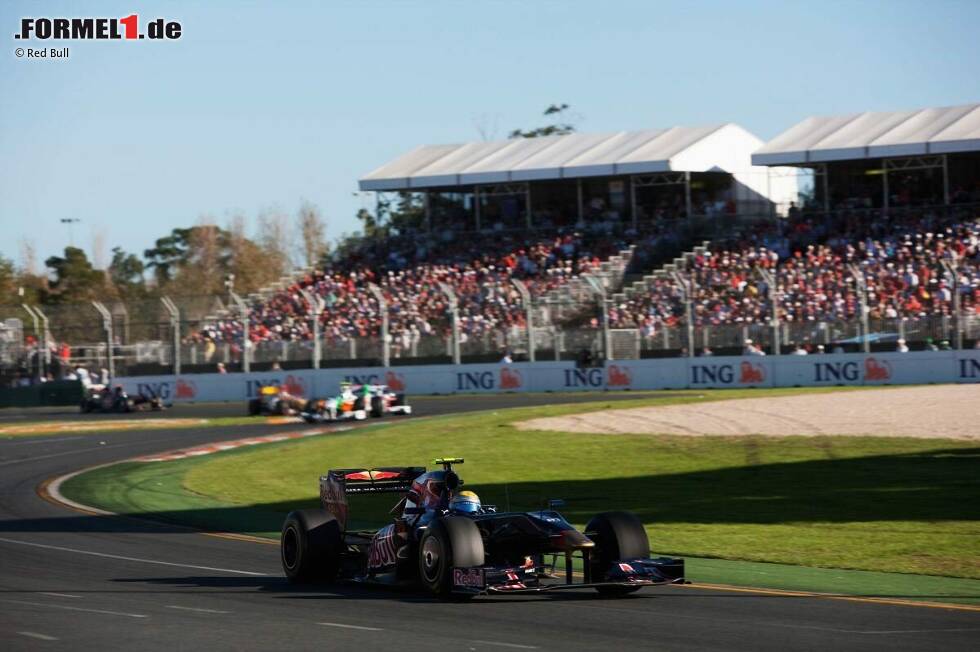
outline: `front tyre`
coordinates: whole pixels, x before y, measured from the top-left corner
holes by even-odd
[[[293,583],[328,582],[335,580],[339,568],[343,542],[343,536],[339,525],[334,516],[322,509],[294,510],[285,519],[282,530],[280,547],[282,567],[288,579]]]
[[[466,567],[483,566],[485,559],[483,540],[478,528],[473,521],[464,517],[448,516],[435,521],[428,527],[419,544],[419,575],[422,585],[433,594],[442,597],[448,597],[452,591],[452,567]]]
[[[618,511],[597,514],[590,520],[585,529],[585,533],[595,544],[592,560],[592,577],[596,579],[602,578],[612,565],[620,560],[641,559],[648,558],[650,553],[649,541],[644,526],[632,512]],[[611,596],[621,596],[637,591],[641,587],[629,586],[604,586],[595,588],[602,595]]]

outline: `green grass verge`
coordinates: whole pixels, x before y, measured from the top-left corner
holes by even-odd
[[[73,478],[62,490],[73,499],[121,513],[142,514],[215,529],[274,535],[286,510],[316,503],[317,477],[329,467],[424,464],[440,454],[466,457],[461,474],[486,502],[516,509],[536,508],[553,496],[567,500],[566,517],[580,526],[595,512],[617,507],[634,511],[646,522],[655,551],[691,558],[689,575],[695,580],[780,588],[980,602],[979,447],[962,441],[831,437],[742,438],[623,435],[608,436],[520,431],[509,424],[520,419],[601,409],[799,393],[804,390],[705,391],[702,398],[674,397],[623,402],[525,408],[401,422],[382,429],[346,433],[168,463],[115,465]],[[393,499],[381,495],[351,506],[363,524],[382,520]]]

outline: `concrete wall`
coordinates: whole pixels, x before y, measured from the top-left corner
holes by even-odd
[[[944,383],[980,383],[980,350],[900,353],[756,357],[675,358],[608,362],[605,368],[576,369],[573,363],[557,362],[475,365],[441,365],[410,367],[281,371],[244,374],[212,374],[121,378],[116,380],[130,392],[161,396],[165,401],[186,402],[221,401],[241,401],[257,395],[260,386],[272,384],[286,385],[292,393],[308,397],[335,395],[342,379],[358,383],[384,383],[409,395],[467,393],[723,388]]]

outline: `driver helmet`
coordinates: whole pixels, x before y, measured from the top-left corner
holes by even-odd
[[[460,514],[468,514],[472,515],[480,513],[481,507],[481,501],[475,492],[464,490],[454,495],[451,500],[449,506],[450,512]]]
[[[340,384],[340,389],[341,393],[348,393],[351,389],[353,384],[348,381],[342,381]]]

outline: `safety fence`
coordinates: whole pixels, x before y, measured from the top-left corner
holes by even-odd
[[[461,365],[448,364],[401,367],[344,367],[332,369],[273,370],[218,374],[136,376],[116,379],[131,394],[158,397],[167,402],[241,401],[257,396],[262,386],[282,386],[295,395],[311,398],[334,395],[340,382],[385,384],[395,391],[414,395],[431,394],[733,388],[813,386],[866,386],[935,383],[980,383],[980,350],[961,351],[924,351],[904,353],[834,354],[799,356],[727,356],[592,362],[588,364],[550,361]]]

